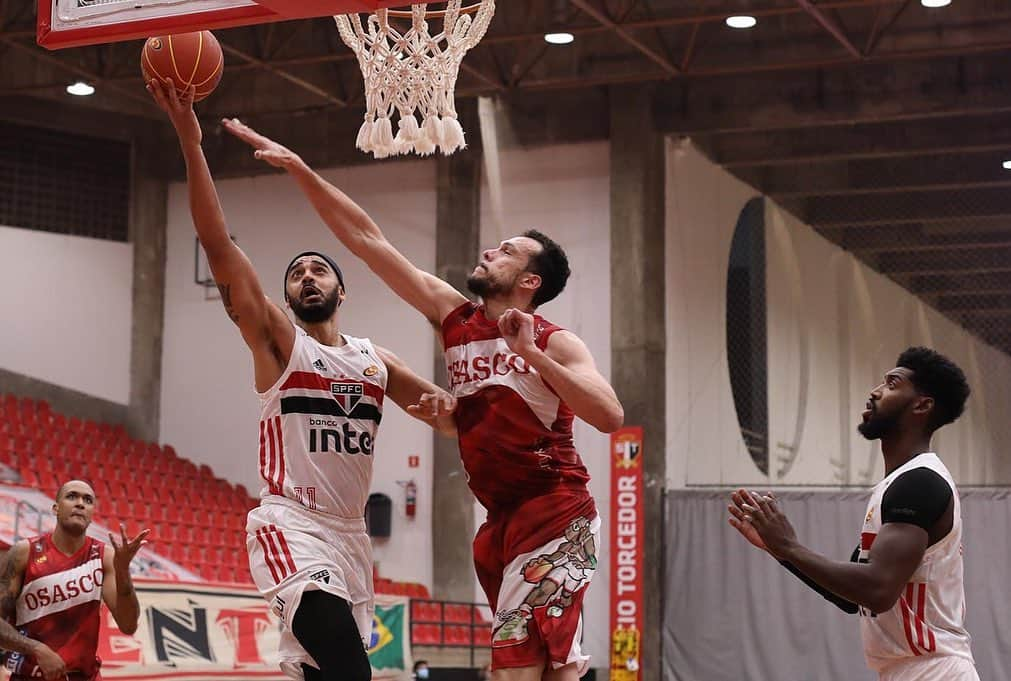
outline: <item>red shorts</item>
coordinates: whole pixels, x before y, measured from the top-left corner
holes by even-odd
[[[580,651],[583,597],[596,569],[600,521],[592,499],[584,489],[576,491],[559,491],[532,500],[483,524],[474,541],[474,558],[477,575],[494,614],[492,641],[492,669],[542,666],[552,670],[575,662],[581,675],[589,665],[589,658]]]

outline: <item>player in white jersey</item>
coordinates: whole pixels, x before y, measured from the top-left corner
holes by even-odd
[[[340,332],[338,310],[345,298],[344,279],[337,263],[316,251],[298,254],[289,265],[284,275],[284,297],[296,320],[294,325],[283,309],[267,299],[251,263],[230,238],[201,145],[201,129],[192,109],[193,88],[180,99],[170,82],[150,81],[147,88],[175,126],[186,163],[192,217],[229,317],[238,327],[253,356],[255,384],[262,403],[259,430],[259,472],[264,482],[260,506],[248,513],[247,545],[254,582],[282,621],[281,667],[289,677],[311,681],[368,681],[372,676],[365,645],[372,632],[373,591],[371,546],[363,518],[372,472],[372,451],[386,396],[416,417],[452,434],[455,429],[450,416],[456,400],[414,374],[392,352]]]
[[[873,489],[861,529],[860,543],[849,562],[833,561],[801,545],[773,495],[739,490],[732,495],[730,523],[751,543],[771,554],[806,584],[848,613],[859,613],[866,662],[884,681],[978,681],[965,620],[960,502],[953,478],[929,445],[933,432],[960,417],[970,390],[962,370],[945,357],[927,348],[917,347],[905,351],[871,394],[857,430],[868,439],[880,439],[887,475]]]

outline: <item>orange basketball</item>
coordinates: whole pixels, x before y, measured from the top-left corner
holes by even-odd
[[[196,88],[195,101],[199,101],[210,95],[220,81],[223,69],[223,53],[217,40],[210,31],[205,30],[197,32],[164,36],[151,37],[145,42],[141,56],[141,67],[146,82],[153,78],[171,79],[180,95],[192,85]]]
[[[542,556],[538,556],[530,560],[524,565],[523,570],[524,580],[530,583],[538,583],[554,568],[553,564]]]

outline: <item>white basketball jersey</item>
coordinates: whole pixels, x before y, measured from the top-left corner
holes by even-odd
[[[917,468],[928,468],[942,477],[951,487],[954,503],[952,528],[948,535],[927,549],[921,563],[904,589],[901,597],[889,611],[874,615],[864,608],[860,609],[861,630],[865,655],[870,668],[879,671],[901,660],[929,656],[954,655],[972,660],[969,635],[964,626],[965,602],[963,581],[962,524],[958,492],[949,471],[935,453],[922,453],[891,473],[874,487],[867,509],[861,536],[860,561],[867,562],[872,545],[881,527],[881,502],[888,487],[899,475]]]
[[[296,326],[296,336],[289,363],[281,377],[267,392],[261,393],[261,416],[259,426],[259,473],[264,483],[260,499],[281,495],[312,510],[344,518],[363,518],[373,471],[373,447],[381,418],[388,370],[369,340],[343,336],[347,343],[340,347],[323,346]]]

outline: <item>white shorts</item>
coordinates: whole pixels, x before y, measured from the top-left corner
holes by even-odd
[[[302,681],[301,664],[319,667],[292,634],[293,619],[305,590],[321,590],[342,598],[349,603],[364,646],[368,648],[371,641],[374,609],[373,567],[371,541],[366,531],[364,519],[344,519],[308,510],[299,504],[281,497],[269,497],[247,515],[247,548],[251,573],[257,588],[282,622],[280,649],[280,668],[287,676]]]
[[[972,661],[963,657],[951,655],[942,655],[926,657],[916,657],[889,667],[880,672],[880,681],[979,681],[979,676]]]

